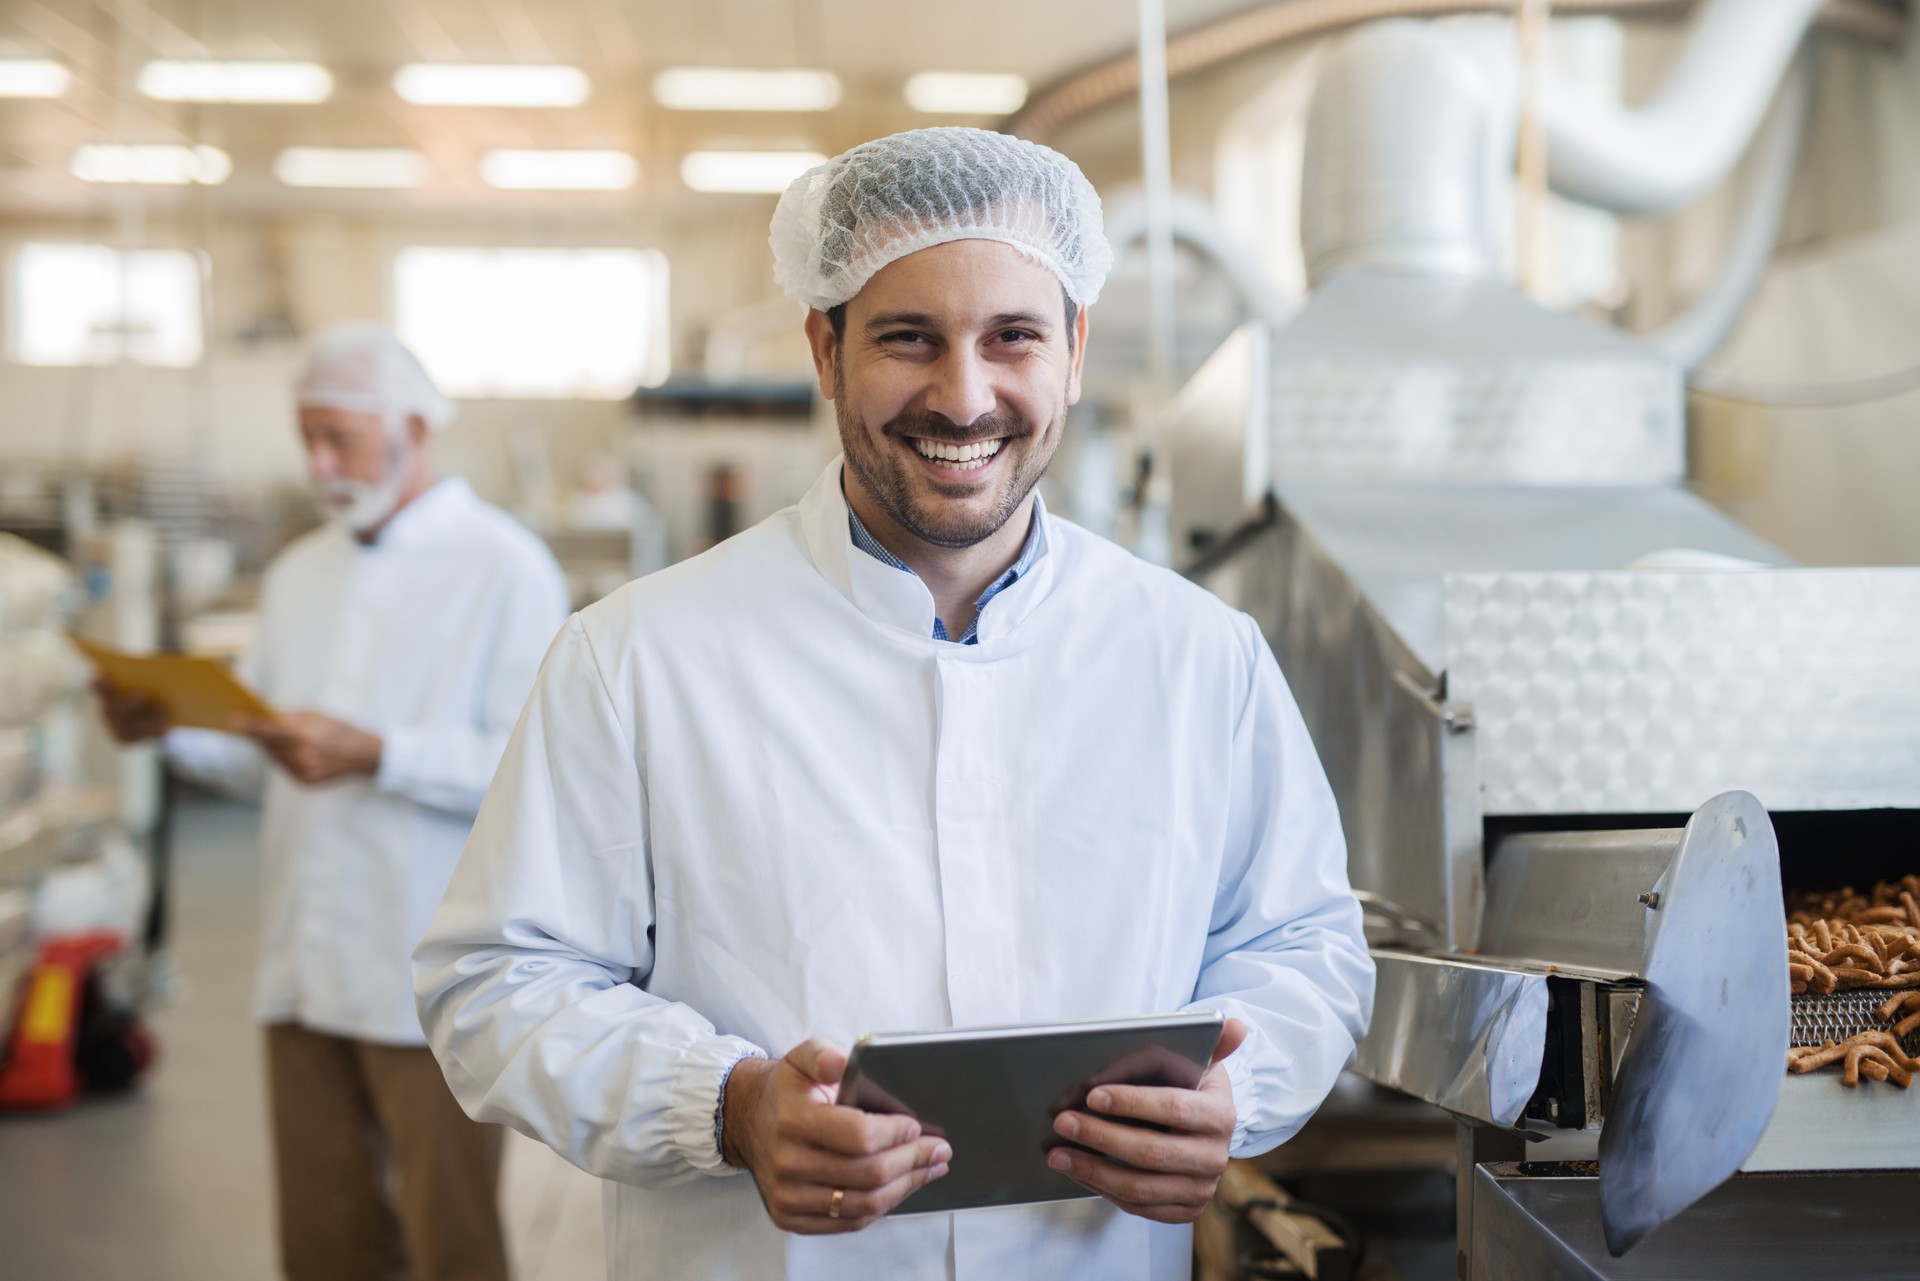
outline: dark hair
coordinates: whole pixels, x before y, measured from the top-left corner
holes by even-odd
[[[1074,350],[1077,342],[1076,328],[1079,306],[1062,285],[1061,292],[1064,307],[1067,343],[1069,352]],[[837,342],[844,342],[846,303],[841,303],[827,310],[826,314]]]

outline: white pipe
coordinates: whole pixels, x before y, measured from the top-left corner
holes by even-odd
[[[1169,198],[1169,228],[1173,239],[1185,243],[1216,264],[1236,288],[1250,316],[1276,327],[1283,324],[1298,311],[1298,304],[1287,299],[1261,279],[1248,264],[1248,256],[1204,199],[1174,190]],[[1116,255],[1148,236],[1148,220],[1145,200],[1140,194],[1124,193],[1106,204],[1103,228]]]
[[[1691,372],[1722,346],[1731,334],[1767,268],[1783,222],[1810,103],[1809,70],[1804,59],[1789,72],[1756,143],[1753,170],[1742,196],[1744,204],[1724,263],[1711,287],[1686,311],[1646,337],[1647,342],[1671,356],[1682,369]]]
[[[1158,415],[1172,393],[1175,331],[1171,211],[1171,178],[1165,20],[1163,0],[1138,0],[1138,44],[1141,81],[1140,108],[1144,189],[1146,193],[1148,278],[1149,282],[1149,369],[1153,412]]]
[[[1493,81],[1465,44],[1420,21],[1392,20],[1361,27],[1338,41],[1325,56],[1308,113],[1302,177],[1301,236],[1309,278],[1315,287],[1338,269],[1357,266],[1461,275],[1492,271],[1496,259],[1488,174],[1506,174],[1511,155],[1511,91]],[[1503,45],[1507,69],[1511,70],[1510,46]]]
[[[1659,213],[1688,203],[1723,177],[1745,149],[1821,0],[1710,0],[1698,10],[1682,56],[1653,101],[1635,109],[1591,100],[1562,77],[1548,77],[1540,104],[1547,132],[1551,183],[1556,190],[1576,200],[1624,213]]]

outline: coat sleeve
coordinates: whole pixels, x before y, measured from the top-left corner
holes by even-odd
[[[381,729],[382,751],[374,785],[428,807],[466,816],[476,814],[540,666],[542,657],[567,615],[566,590],[557,566],[545,555],[526,555],[516,566],[483,636],[491,649],[482,669],[470,717],[465,724],[398,725]]]
[[[1241,616],[1252,669],[1251,688],[1235,729],[1229,822],[1207,946],[1192,1008],[1217,1009],[1250,1025],[1249,1039],[1226,1062],[1238,1116],[1231,1149],[1234,1156],[1258,1155],[1291,1138],[1326,1098],[1368,1025],[1375,973],[1362,933],[1360,909],[1348,882],[1345,845],[1335,801],[1299,711],[1270,650],[1251,619]]]
[[[640,1185],[663,1185],[730,1171],[715,1148],[715,1119],[721,1080],[735,1062],[760,1050],[741,1038],[721,1035],[696,1009],[649,994],[655,908],[642,776],[631,731],[608,693],[582,621],[576,616],[553,644],[435,919],[413,955],[421,1024],[456,1097],[475,1120],[510,1124],[597,1176]]]

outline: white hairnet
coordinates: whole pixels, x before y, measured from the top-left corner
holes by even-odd
[[[326,328],[314,341],[295,387],[298,406],[382,414],[399,423],[418,414],[432,431],[444,427],[455,416],[455,404],[436,387],[416,357],[387,329],[365,323]]]
[[[1099,196],[1075,164],[1049,147],[976,128],[942,127],[904,132],[862,144],[803,174],[783,193],[769,228],[775,278],[789,298],[823,311],[851,299],[877,271],[899,258],[937,244],[964,239],[988,239],[1008,243],[1051,270],[1077,305],[1094,304],[1114,257],[1104,234]]]

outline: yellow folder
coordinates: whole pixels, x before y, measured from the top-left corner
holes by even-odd
[[[274,711],[260,696],[237,679],[221,661],[198,655],[137,655],[106,646],[69,630],[69,639],[113,686],[149,696],[166,708],[171,726],[233,731],[241,717],[273,717]]]

